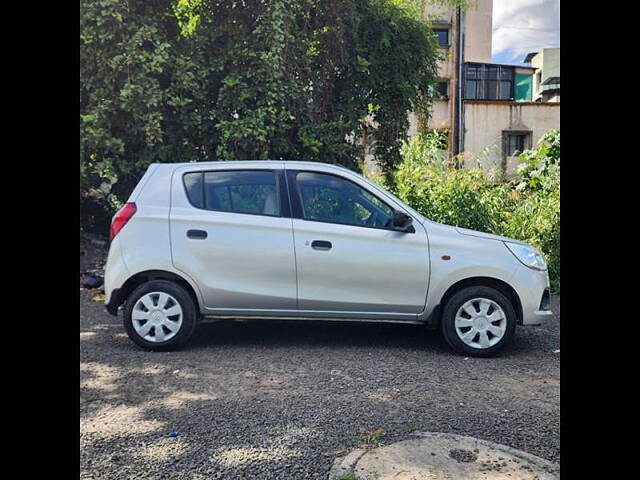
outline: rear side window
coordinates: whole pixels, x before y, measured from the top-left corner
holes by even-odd
[[[259,170],[239,171],[192,172],[184,175],[183,180],[187,195],[192,205],[196,207],[214,211],[279,216],[280,212],[277,186],[275,173],[271,171]]]

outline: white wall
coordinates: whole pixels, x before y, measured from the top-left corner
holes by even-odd
[[[492,63],[492,22],[493,0],[476,0],[471,2],[468,9],[464,13],[464,35],[465,39],[464,48],[464,56],[465,62]]]
[[[551,129],[560,128],[560,103],[507,102],[489,101],[472,101],[466,100],[464,108],[465,112],[464,119],[465,124],[464,147],[465,154],[474,157],[479,155],[486,172],[501,168],[503,158],[502,153],[502,130],[532,130],[531,146],[535,146],[542,135]],[[516,157],[507,159],[507,174],[512,174],[517,166]]]

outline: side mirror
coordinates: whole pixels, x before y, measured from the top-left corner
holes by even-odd
[[[415,233],[415,229],[412,224],[412,217],[411,217],[403,212],[396,210],[393,215],[393,226],[396,230],[407,233]]]

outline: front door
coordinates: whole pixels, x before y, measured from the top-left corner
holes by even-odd
[[[288,171],[289,186],[294,218],[293,223],[297,270],[298,292],[298,309],[303,310],[330,312],[356,312],[416,314],[424,310],[429,276],[429,253],[426,233],[420,222],[414,222],[415,233],[403,233],[391,228],[393,209],[365,188],[341,176],[325,173],[306,171]]]

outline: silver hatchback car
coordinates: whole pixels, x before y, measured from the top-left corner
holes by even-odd
[[[150,165],[123,208],[113,217],[105,276],[106,309],[113,315],[123,310],[125,331],[135,343],[147,349],[164,350],[183,346],[203,318],[306,319],[420,324],[440,330],[451,347],[463,355],[490,356],[502,349],[513,335],[516,325],[540,325],[553,314],[549,309],[549,277],[543,256],[531,246],[517,240],[436,223],[424,217],[387,192],[356,173],[339,166],[313,162],[283,161],[241,161]]]

